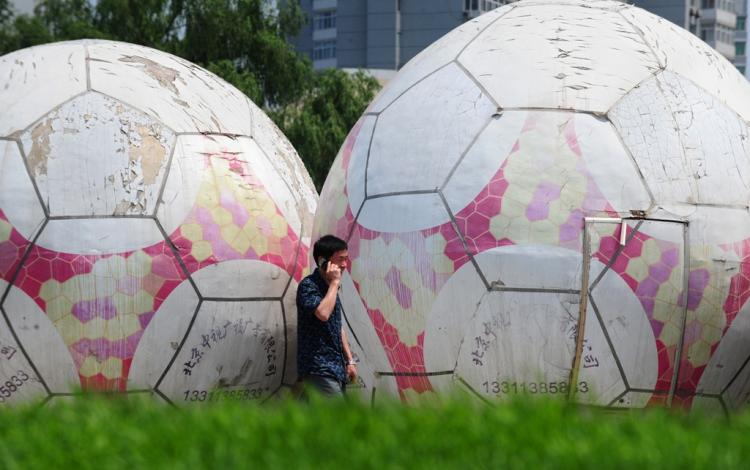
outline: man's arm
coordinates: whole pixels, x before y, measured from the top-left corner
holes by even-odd
[[[357,375],[356,365],[355,365],[353,356],[350,349],[348,340],[346,332],[344,327],[342,325],[341,332],[342,346],[345,360],[347,364],[346,369],[347,375],[349,378],[350,382],[353,382]]]
[[[325,295],[313,313],[320,321],[327,322],[335,308],[336,303],[336,299],[341,278],[341,272],[338,266],[332,263],[328,263],[324,275],[328,283],[328,289]]]

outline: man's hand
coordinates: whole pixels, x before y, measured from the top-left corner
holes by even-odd
[[[347,375],[349,379],[349,383],[354,383],[355,380],[357,376],[357,372],[356,365],[352,364],[348,364],[346,369]]]
[[[326,272],[325,270],[324,276],[326,280],[329,285],[335,283],[340,283],[342,274],[340,267],[334,263],[328,262],[326,268]]]

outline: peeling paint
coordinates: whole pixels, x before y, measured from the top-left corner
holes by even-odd
[[[180,76],[180,74],[177,70],[167,67],[147,58],[138,56],[125,56],[120,59],[120,62],[137,64],[141,66],[145,72],[147,74],[158,82],[162,87],[166,88],[176,95],[180,93],[179,92],[175,84],[176,80],[180,80],[184,86],[185,82]]]
[[[53,132],[51,119],[47,119],[35,126],[31,133],[32,142],[32,146],[27,158],[31,172],[34,176],[47,175],[47,164],[50,153],[50,136]]]
[[[137,132],[140,137],[140,145],[131,145],[129,157],[131,162],[140,162],[142,170],[144,184],[149,185],[155,184],[157,176],[164,166],[166,158],[166,149],[152,129],[150,129],[145,126],[138,126]]]

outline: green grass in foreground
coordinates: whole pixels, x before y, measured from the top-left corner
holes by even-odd
[[[44,408],[32,407],[0,410],[0,467],[5,469],[52,468],[100,469],[113,468],[335,468],[511,468],[745,468],[750,458],[750,413],[731,418],[694,416],[656,410],[612,414],[567,406],[560,402],[519,400],[492,408],[458,401],[409,407],[394,403],[370,407],[359,403],[325,402],[301,403],[281,401],[259,406],[232,403],[177,409],[145,399],[110,399],[91,397]]]

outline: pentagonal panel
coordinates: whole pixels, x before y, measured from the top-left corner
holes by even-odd
[[[460,52],[488,26],[512,9],[514,5],[508,5],[496,9],[467,22],[450,32],[421,52],[400,69],[398,76],[391,80],[388,84],[376,97],[367,112],[380,113],[402,94],[421,80],[437,70],[453,61]]]
[[[495,106],[458,66],[451,64],[418,84],[403,95],[379,116],[369,154],[367,173],[367,195],[372,196],[404,191],[431,190],[441,187],[452,169],[495,111]],[[419,179],[403,178],[404,174],[420,175]],[[392,168],[400,168],[396,173]]]
[[[271,263],[283,269],[291,276],[300,271],[297,261],[304,265],[307,260],[297,257],[300,226],[295,230],[290,223],[301,223],[298,217],[296,222],[287,220],[267,188],[265,179],[261,179],[255,169],[256,164],[262,168],[264,157],[255,143],[249,139],[234,139],[223,136],[179,136],[172,165],[158,212],[158,219],[177,248],[189,271],[193,272],[215,263],[233,260],[258,260]]]
[[[12,336],[5,322],[3,320],[0,324],[0,388],[0,405],[19,403],[35,399],[43,399],[47,393],[41,380],[36,374]],[[0,281],[0,289],[2,286],[2,281]]]
[[[32,240],[34,236],[43,223],[45,214],[32,182],[29,177],[18,144],[13,141],[0,141],[0,211],[5,216],[0,216],[0,218],[4,218],[18,231],[20,235],[28,240]]]
[[[21,136],[27,164],[51,216],[114,215],[146,215],[154,212],[174,140],[172,132],[150,117],[99,93],[89,93],[73,100],[48,114]]]
[[[284,335],[281,305],[280,301],[225,302],[220,301],[204,301],[188,335],[174,362],[159,385],[158,390],[176,404],[229,400],[254,400],[264,398],[275,392],[282,382],[284,358]]]
[[[634,90],[612,109],[609,115],[659,203],[672,203],[745,205],[750,197],[748,190],[738,192],[738,188],[750,188],[750,148],[747,125],[734,111],[691,81],[671,72],[663,72]]]
[[[20,50],[0,58],[0,87],[3,91],[2,114],[0,118],[0,136],[6,136],[21,131],[55,107],[78,94],[86,91],[87,82],[86,75],[85,50],[82,44],[68,42]]]
[[[154,245],[163,241],[163,237],[154,219],[114,218],[97,218],[95,219],[55,219],[48,222],[36,242],[38,246],[54,251],[75,254],[97,255],[119,253],[136,250]]]
[[[152,320],[144,331],[132,360],[127,385],[128,390],[154,389],[164,372],[165,373],[180,344],[187,333],[190,323],[197,311],[199,300],[197,295],[189,281],[183,281],[167,298],[155,314]]]
[[[750,89],[744,76],[728,61],[694,34],[664,19],[638,8],[622,9],[622,15],[631,22],[654,52],[660,63],[666,69],[687,78],[739,113],[745,121],[750,120]]]
[[[80,384],[76,367],[61,336],[56,329],[50,318],[31,298],[18,288],[12,287],[3,305],[3,309],[27,355],[43,378],[50,391],[61,393],[68,392]]]
[[[644,41],[622,16],[612,11],[596,10],[597,29],[590,28],[592,10],[581,6],[560,4],[551,8],[547,5],[532,5],[512,10],[490,26],[460,55],[459,60],[503,108],[518,108],[531,107],[571,109],[604,113],[623,95],[658,69],[659,64]]]
[[[251,135],[251,118],[245,97],[230,85],[204,69],[173,56],[144,47],[115,42],[96,41],[88,45],[91,88],[145,111],[176,132],[209,132]]]

